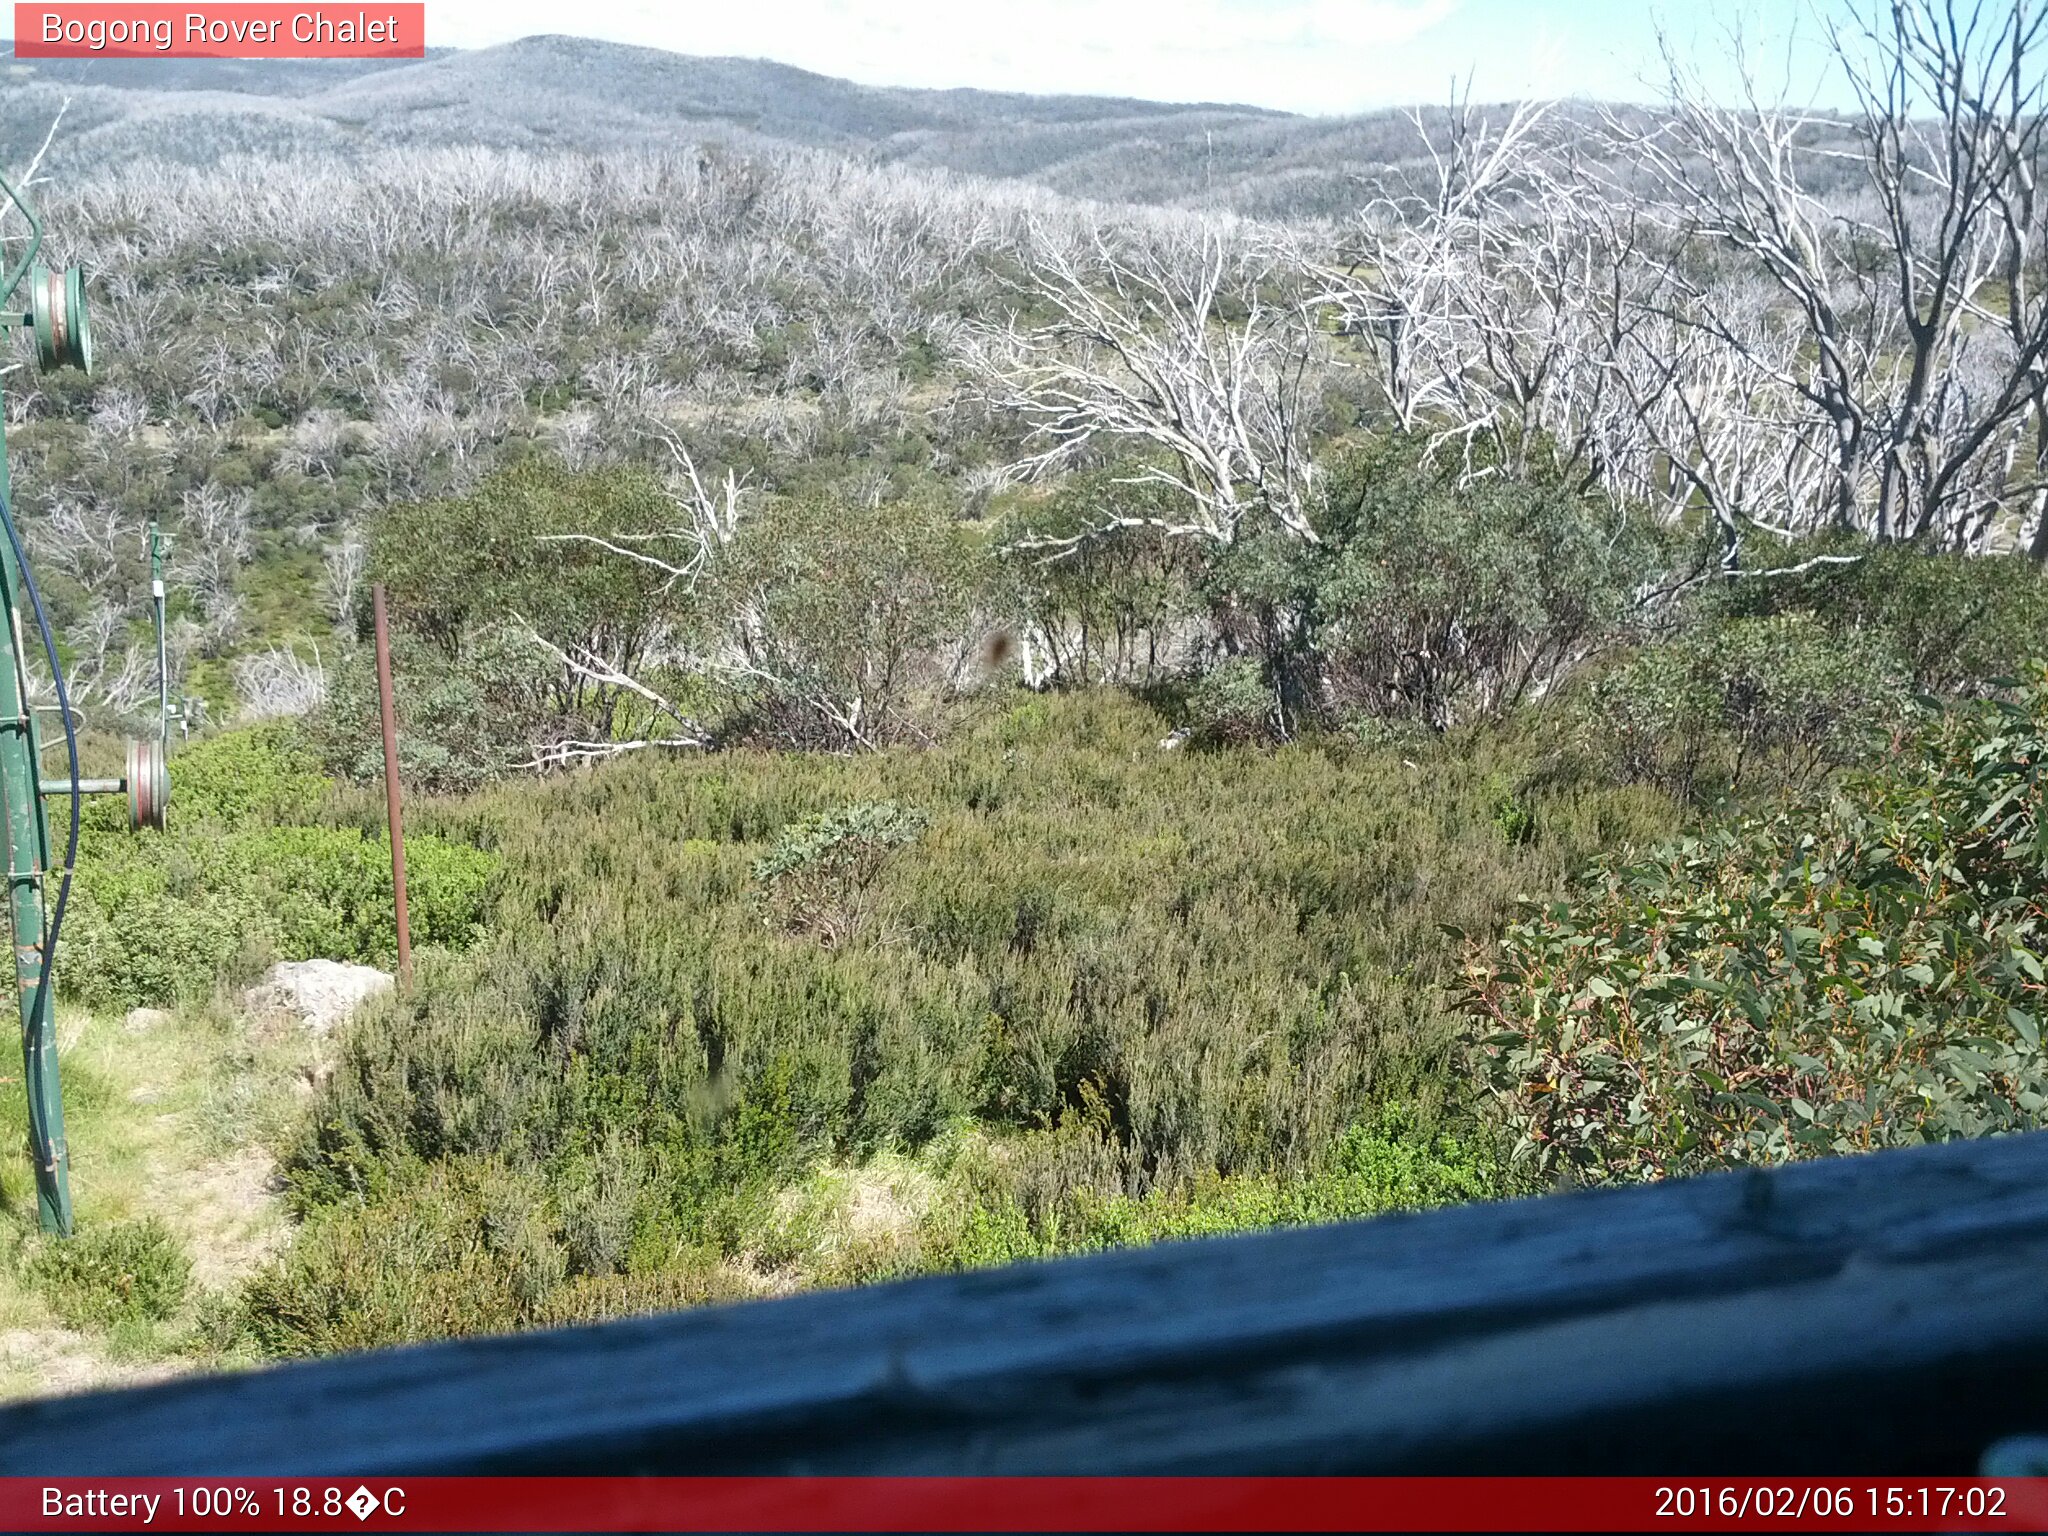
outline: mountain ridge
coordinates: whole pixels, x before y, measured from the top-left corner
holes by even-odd
[[[1029,181],[1066,194],[1135,202],[1221,206],[1256,215],[1336,211],[1356,204],[1360,174],[1417,153],[1414,125],[1398,111],[1345,118],[1308,117],[1244,104],[865,85],[770,60],[688,55],[550,33],[476,50],[435,50],[419,61],[13,60],[4,66],[8,89],[0,94],[0,156],[15,164],[39,142],[61,100],[71,104],[49,168],[59,175],[150,159],[206,163],[234,153],[355,155],[376,147],[472,145],[607,153],[727,139],[804,145],[869,159]]]

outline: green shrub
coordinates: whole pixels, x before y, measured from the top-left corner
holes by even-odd
[[[1897,658],[1914,692],[1963,698],[1981,695],[2038,649],[2048,629],[2048,583],[2035,563],[2021,554],[1982,556],[1936,553],[1904,545],[1877,546],[1847,538],[1822,541],[1817,552],[1857,555],[1855,562],[1820,565],[1794,576],[1739,580],[1720,584],[1710,607],[1736,618],[1806,613],[1838,634],[1862,636]],[[1803,563],[1817,551],[1811,542],[1782,548],[1758,536],[1746,553],[1755,568]]]
[[[202,737],[174,748],[169,765],[172,786],[171,809],[173,832],[201,826],[242,828],[256,822],[290,822],[308,819],[332,789],[317,759],[290,723],[273,722]]]
[[[1927,728],[1884,768],[1848,777],[1831,797],[1693,836],[1607,874],[1579,898],[1533,909],[1475,971],[1468,1004],[1483,1022],[1483,1062],[1524,1160],[1594,1180],[1627,1179],[2032,1128],[2048,1121],[2048,1057],[2042,1050],[2044,931],[2048,931],[2048,821],[2042,816],[2048,759],[2048,677],[2038,672],[2023,705],[1977,703]]]
[[[1001,521],[990,542],[1002,555],[1005,597],[1044,664],[1043,680],[1058,686],[1146,683],[1174,664],[1201,606],[1192,586],[1200,558],[1193,541],[1170,537],[1158,527],[1178,520],[1177,493],[1162,483],[1139,480],[1141,467],[1122,466],[1068,476],[1047,498],[1015,508]]]
[[[1279,553],[1253,542],[1219,563],[1210,583],[1224,623],[1247,623],[1269,661],[1284,663],[1281,678],[1298,713],[1339,719],[1361,714],[1416,720],[1437,730],[1473,720],[1497,720],[1556,686],[1591,656],[1630,638],[1638,629],[1638,592],[1671,558],[1668,537],[1648,521],[1563,484],[1493,475],[1461,485],[1452,463],[1434,464],[1419,443],[1397,437],[1342,453],[1329,464],[1320,544]]]
[[[1502,784],[1495,792],[1491,808],[1492,821],[1503,839],[1512,845],[1529,841],[1535,830],[1534,811],[1511,784]]]
[[[120,862],[100,857],[89,870],[82,862],[64,926],[58,981],[66,995],[92,1008],[115,1010],[141,1005],[166,1006],[205,997],[217,983],[253,973],[266,961],[270,919],[260,891],[248,880],[211,885],[193,860],[139,858]]]
[[[476,1334],[561,1326],[674,1309],[751,1294],[756,1288],[715,1254],[663,1234],[589,1268],[548,1182],[534,1170],[516,1171],[492,1159],[454,1157],[408,1168],[366,1205],[358,1200],[314,1209],[287,1252],[244,1283],[230,1329],[270,1356],[305,1356]],[[629,1177],[629,1201],[641,1193]]]
[[[560,729],[545,707],[550,675],[544,651],[503,624],[469,634],[458,657],[401,630],[391,638],[400,779],[415,793],[465,793],[492,781],[529,756],[536,741]],[[304,738],[326,772],[352,784],[381,785],[383,768],[380,708],[372,649],[358,645],[331,668],[327,698],[301,726]]]
[[[922,1268],[951,1269],[1232,1232],[1364,1218],[1389,1212],[1500,1197],[1511,1186],[1487,1135],[1425,1126],[1406,1111],[1387,1106],[1371,1119],[1349,1127],[1307,1170],[1291,1175],[1262,1172],[1205,1175],[1190,1184],[1133,1195],[1103,1192],[1097,1181],[1060,1176],[1057,1166],[1074,1161],[1074,1128],[1003,1146],[968,1150],[949,1171],[947,1187],[920,1225],[916,1263]],[[1052,1177],[1019,1178],[1018,1162],[1039,1162]]]
[[[1280,703],[1267,677],[1265,667],[1257,658],[1240,656],[1222,662],[1206,671],[1188,691],[1186,706],[1190,725],[1197,739],[1207,745],[1241,745],[1276,739],[1280,734]]]
[[[310,749],[289,726],[273,724],[206,737],[179,749],[171,760],[174,810],[168,832],[130,834],[120,814],[97,814],[85,828],[63,938],[59,979],[67,994],[94,1008],[160,1005],[203,998],[221,983],[241,980],[274,959],[333,958],[388,966],[394,957],[388,842],[355,829],[294,824],[314,815],[333,789]],[[488,853],[424,833],[406,838],[413,936],[421,943],[460,947],[472,942],[482,919],[495,859]]]
[[[49,1242],[31,1261],[31,1273],[60,1317],[73,1328],[103,1328],[130,1322],[162,1322],[176,1313],[186,1300],[191,1274],[190,1260],[180,1239],[160,1218],[151,1217],[136,1221],[85,1224],[73,1239]]]
[[[341,1205],[303,1226],[284,1255],[246,1282],[241,1299],[247,1329],[264,1353],[280,1356],[322,1354],[479,1333],[505,1332],[527,1325],[546,1296],[567,1276],[567,1260],[550,1222],[545,1186],[483,1160],[453,1159],[416,1170],[373,1206]]]
[[[600,655],[625,675],[637,674],[676,629],[698,617],[691,587],[615,550],[634,545],[662,558],[688,555],[668,542],[676,512],[657,478],[637,466],[575,471],[529,455],[492,474],[467,494],[387,507],[371,524],[370,575],[387,583],[394,634],[394,686],[406,723],[407,775],[423,787],[452,790],[471,787],[530,754],[538,742],[566,737],[602,741],[637,731],[647,705],[635,690],[571,666],[562,655]],[[326,760],[334,771],[369,778],[378,720],[366,656],[344,665],[317,728]]]
[[[1808,786],[1830,771],[1872,756],[1906,724],[1910,713],[1909,680],[1901,660],[1874,633],[1831,630],[1809,614],[1789,613],[1705,624],[1670,641],[1647,647],[1598,678],[1584,691],[1581,716],[1585,733],[1623,776],[1658,783],[1683,798],[1700,799],[1762,779],[1771,788]]]
[[[838,498],[778,498],[756,511],[718,562],[706,587],[728,640],[745,658],[742,669],[717,671],[738,735],[786,746],[865,749],[931,737],[935,711],[987,622],[992,605],[988,559],[979,536],[930,498],[868,505]]]
[[[203,738],[179,747],[171,761],[172,800],[169,832],[129,834],[124,807],[108,798],[91,804],[82,832],[77,867],[64,933],[58,977],[67,993],[93,1006],[122,1007],[187,999],[211,990],[217,979],[247,970],[267,953],[270,924],[266,895],[225,850],[225,838],[256,835],[276,822],[308,816],[331,788],[288,725],[274,723]]]
[[[296,960],[325,957],[388,965],[395,957],[391,855],[389,837],[371,837],[353,828],[279,827],[231,840],[230,855],[263,894],[279,958]],[[409,921],[414,942],[465,948],[477,935],[495,859],[488,853],[425,834],[406,835]]]
[[[537,1328],[567,1327],[653,1313],[667,1312],[756,1295],[759,1290],[732,1272],[707,1264],[645,1274],[579,1276],[549,1294],[534,1311],[529,1324]]]
[[[348,828],[257,826],[242,832],[208,830],[97,843],[81,865],[65,926],[60,979],[68,994],[93,1007],[120,1008],[198,1000],[222,983],[240,981],[272,960],[326,958],[389,966],[394,957],[388,841]],[[480,929],[495,856],[426,834],[407,834],[410,919],[416,942],[461,948],[472,942]]]
[[[771,921],[786,931],[811,935],[830,948],[852,936],[870,914],[873,888],[887,857],[915,841],[930,821],[923,812],[887,800],[840,807],[787,826],[752,868]]]

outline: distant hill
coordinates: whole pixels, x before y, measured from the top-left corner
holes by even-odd
[[[1064,192],[1131,201],[1225,205],[1251,213],[1332,211],[1356,203],[1358,173],[1416,153],[1414,129],[1398,112],[1345,119],[1306,118],[1243,105],[870,87],[762,60],[696,57],[580,38],[545,36],[480,50],[438,50],[421,61],[8,61],[0,64],[0,155],[14,162],[40,138],[58,101],[72,98],[56,167],[80,168],[154,157],[204,162],[239,151],[353,153],[380,146],[470,144],[605,151],[751,137],[828,148],[872,158],[1029,180]]]

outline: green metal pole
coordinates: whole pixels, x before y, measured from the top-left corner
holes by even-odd
[[[167,754],[169,713],[165,612],[166,592],[163,569],[163,542],[156,520],[149,523],[149,547],[151,567],[151,583],[159,681],[159,743]]]
[[[41,1229],[68,1236],[74,1228],[52,1001],[42,983],[46,882],[49,870],[48,829],[39,788],[39,743],[27,692],[23,645],[23,580],[9,543],[0,539],[0,717],[0,824],[3,828],[22,1026],[30,1147],[37,1185]],[[4,397],[0,399],[0,499],[12,508],[6,461]]]

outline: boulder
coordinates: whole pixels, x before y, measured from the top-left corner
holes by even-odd
[[[393,976],[374,967],[322,959],[277,964],[243,994],[244,1009],[254,1018],[285,1020],[306,1027],[315,1035],[324,1035],[353,1015],[366,1000],[393,987]]]

